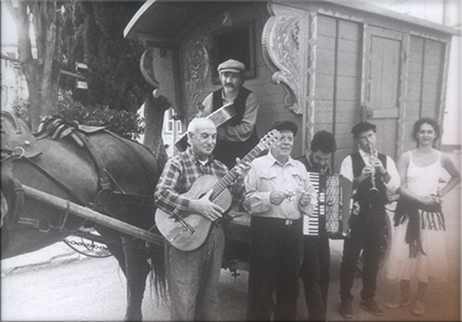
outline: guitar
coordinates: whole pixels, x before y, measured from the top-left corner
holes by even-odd
[[[232,118],[237,115],[233,103],[228,103],[219,108],[215,111],[207,116],[206,118],[212,120],[217,128],[225,123]],[[188,146],[187,137],[187,133],[184,133],[174,144],[179,151],[182,152],[186,150]]]
[[[155,215],[155,220],[157,227],[166,240],[175,247],[183,251],[191,251],[196,249],[202,245],[207,237],[212,221],[201,215],[193,213],[181,216],[172,216],[161,209],[157,209]],[[263,151],[270,148],[279,140],[280,134],[279,130],[272,130],[264,136],[254,148],[235,166],[220,179],[210,175],[205,175],[198,178],[187,193],[182,194],[182,196],[193,199],[198,199],[206,195],[213,202],[218,205],[226,211],[230,208],[232,200],[231,194],[227,188],[238,176],[237,170],[239,165],[244,162],[250,163],[253,160]]]

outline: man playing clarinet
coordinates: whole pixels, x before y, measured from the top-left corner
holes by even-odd
[[[355,269],[361,250],[363,250],[364,264],[362,274],[363,287],[361,293],[360,307],[377,317],[383,315],[383,311],[374,300],[377,286],[376,281],[379,268],[380,248],[385,228],[386,211],[385,206],[388,202],[387,192],[394,193],[400,185],[400,178],[394,162],[390,157],[376,151],[376,126],[368,122],[360,122],[353,127],[351,132],[360,150],[348,156],[342,161],[340,173],[353,183],[353,209],[350,221],[350,235],[345,239],[340,274],[340,291],[341,301],[340,314],[345,318],[353,318],[352,302],[353,298],[351,291],[354,281]]]

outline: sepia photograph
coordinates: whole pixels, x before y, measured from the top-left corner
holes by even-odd
[[[222,0],[0,0],[1,10],[1,284],[0,321],[461,321],[461,312],[461,78],[461,0],[260,0],[254,1]]]

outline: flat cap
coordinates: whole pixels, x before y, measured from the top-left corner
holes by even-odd
[[[275,129],[280,131],[287,130],[292,131],[294,135],[295,136],[298,130],[298,128],[296,124],[294,122],[290,121],[281,121],[274,123],[273,126],[272,125],[271,130]]]
[[[353,134],[354,138],[356,138],[360,135],[359,134],[365,131],[371,130],[372,129],[375,133],[376,131],[376,125],[368,122],[362,122],[358,123],[352,128],[351,133]]]
[[[219,73],[222,72],[232,72],[237,73],[244,72],[245,70],[245,65],[239,61],[232,59],[230,59],[220,64],[217,69]]]

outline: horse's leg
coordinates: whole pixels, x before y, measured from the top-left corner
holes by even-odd
[[[123,271],[127,281],[127,305],[125,319],[127,321],[142,321],[142,301],[145,289],[146,281],[147,276],[150,270],[147,260],[146,250],[144,248],[144,241],[140,240],[133,240],[133,238],[122,238],[119,233],[111,229],[100,226],[94,227],[107,242],[107,246],[111,253],[118,261],[120,266]]]
[[[145,241],[137,239],[123,237],[124,245],[123,247],[125,255],[126,263],[127,291],[127,307],[125,319],[127,321],[142,321],[142,302],[146,285],[146,279],[150,271],[150,267],[147,261],[147,256],[145,247]]]
[[[112,229],[99,225],[95,225],[95,228],[101,236],[105,242],[108,248],[111,253],[116,259],[125,276],[127,276],[126,270],[126,266],[124,250],[122,246],[123,242],[120,233]]]

